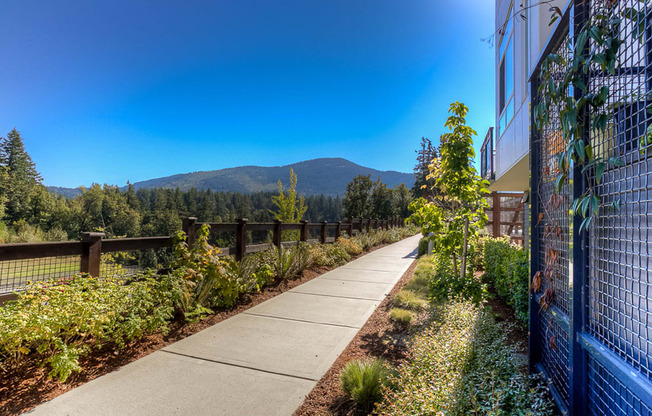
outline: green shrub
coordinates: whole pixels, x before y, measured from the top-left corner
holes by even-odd
[[[347,253],[351,256],[354,256],[362,253],[363,249],[355,238],[350,238],[342,236],[337,239],[336,244],[344,248]]]
[[[272,272],[277,279],[284,280],[296,277],[304,270],[308,268],[312,263],[312,258],[308,244],[300,243],[295,246],[287,247],[280,247],[273,246],[263,254],[263,261],[271,267]]]
[[[458,274],[453,272],[452,262],[450,257],[437,254],[420,259],[418,263],[425,262],[429,262],[433,265],[423,266],[420,275],[429,271],[433,272],[430,280],[430,294],[433,299],[438,300],[444,300],[452,298],[460,298],[470,300],[477,304],[486,299],[486,286],[471,273],[467,273],[465,277],[461,279]]]
[[[485,266],[484,279],[492,285],[500,297],[504,299],[507,304],[513,308],[518,319],[522,322],[527,324],[529,304],[529,268],[527,252],[523,251],[520,247],[509,243],[509,238],[499,238],[497,239],[487,239],[484,244],[484,260]]]
[[[378,415],[432,415],[436,414],[459,415],[475,414],[490,415],[552,415],[552,401],[546,392],[546,388],[536,380],[520,374],[514,350],[507,346],[504,330],[493,320],[490,313],[468,301],[456,301],[440,306],[431,325],[413,338],[409,346],[410,356],[408,362],[400,367],[397,376],[392,381],[396,387],[383,390],[384,399],[376,410]]]
[[[426,309],[428,304],[427,300],[423,298],[418,294],[410,290],[406,289],[401,289],[395,296],[392,300],[393,305],[397,307],[414,311],[421,311]]]
[[[390,318],[394,321],[400,325],[405,327],[409,326],[414,319],[415,315],[412,311],[404,309],[398,308],[394,308],[390,310]]]
[[[197,232],[194,247],[188,247],[185,241],[185,235],[182,231],[176,235],[174,248],[175,258],[171,264],[175,275],[180,277],[184,287],[184,295],[179,304],[180,311],[186,319],[191,319],[213,312],[210,308],[221,307],[230,307],[234,305],[242,292],[239,282],[228,277],[224,268],[225,262],[219,255],[221,251],[208,243],[209,226],[204,225]]]
[[[336,244],[310,244],[310,253],[313,265],[319,267],[325,266],[326,267],[336,267],[344,264],[350,260],[350,256],[342,245]]]
[[[85,277],[76,277],[67,280],[42,282],[30,285],[24,292],[20,292],[17,300],[8,302],[0,310],[0,362],[18,364],[28,355],[39,354],[43,363],[50,366],[49,376],[65,381],[72,372],[79,371],[79,358],[89,352],[92,347],[100,347],[103,343],[111,341],[121,348],[126,342],[158,330],[167,331],[167,322],[173,318],[176,305],[183,295],[182,282],[175,276],[156,276],[145,274],[137,277],[128,283],[117,279],[100,279]]]
[[[429,238],[425,237],[424,237],[420,239],[418,246],[418,256],[421,256],[429,254],[428,252]]]
[[[252,254],[244,257],[241,261],[237,261],[234,256],[228,256],[223,258],[222,262],[227,278],[237,283],[240,292],[247,293],[258,291],[274,280],[274,275],[270,266],[261,262],[259,254]]]
[[[390,372],[386,367],[383,360],[378,359],[376,360],[354,360],[347,363],[340,375],[341,386],[344,392],[356,403],[359,410],[366,411],[372,410],[375,404],[382,399],[382,389],[387,383]]]

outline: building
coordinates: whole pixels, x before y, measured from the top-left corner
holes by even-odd
[[[538,1],[496,0],[495,26],[496,74],[496,125],[487,134],[481,153],[481,174],[492,182],[490,191],[528,192],[529,211],[526,215],[531,263],[530,279],[539,274],[542,286],[530,294],[529,351],[530,371],[543,374],[550,383],[552,395],[563,415],[652,415],[652,156],[652,0],[584,0]],[[605,128],[600,129],[589,123],[581,132],[583,141],[596,157],[620,162],[590,169],[574,162],[558,188],[558,157],[566,148],[568,139],[562,134],[560,108],[551,106],[546,109],[550,122],[538,127],[531,118],[532,111],[545,97],[539,89],[544,59],[551,54],[561,58],[549,71],[551,80],[560,80],[564,77],[577,53],[587,57],[601,45],[589,36],[586,50],[574,47],[583,29],[601,14],[613,17],[609,27],[595,37],[618,39],[617,60],[612,72],[596,63],[584,73],[585,93],[579,88],[570,88],[567,93],[576,100],[608,89],[600,111],[588,106],[584,116],[592,124],[601,110]],[[571,210],[572,202],[589,191],[597,197],[596,212],[586,230],[580,227],[585,217]],[[554,25],[549,25],[552,15],[557,17]],[[562,14],[551,12],[553,6]]]

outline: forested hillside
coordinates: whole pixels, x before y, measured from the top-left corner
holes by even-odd
[[[104,231],[108,237],[169,235],[181,228],[181,217],[194,216],[201,221],[226,222],[245,217],[254,222],[270,221],[274,218],[272,197],[279,192],[268,191],[247,193],[191,189],[186,190],[165,188],[137,189],[135,184],[122,188],[116,186],[95,184],[88,188],[80,188],[78,196],[66,197],[59,192],[51,193],[43,186],[35,165],[25,150],[19,132],[14,129],[4,138],[0,139],[0,242],[56,241],[70,239],[78,239],[82,231]],[[307,210],[303,218],[313,222],[342,220],[346,214],[376,218],[385,218],[392,215],[407,216],[407,205],[409,198],[409,189],[404,185],[389,189],[381,180],[374,183],[366,176],[369,187],[357,191],[356,198],[366,201],[365,210],[359,212],[349,207],[347,214],[344,209],[344,199],[339,196],[308,195],[304,198]],[[280,172],[277,180],[288,181],[290,173],[288,169]],[[297,173],[298,178],[297,191],[306,179]]]

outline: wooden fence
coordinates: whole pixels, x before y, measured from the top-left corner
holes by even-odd
[[[111,269],[103,265],[103,254],[165,249],[172,246],[175,239],[171,236],[104,239],[104,233],[86,232],[79,241],[31,243],[0,244],[0,302],[4,294],[21,289],[31,280],[35,281],[66,277],[76,273],[87,273],[93,276],[102,277],[111,273]],[[232,233],[235,237],[235,247],[221,248],[221,256],[234,255],[236,259],[241,260],[245,254],[261,251],[269,248],[269,244],[248,244],[248,232],[265,231],[271,233],[271,242],[277,246],[295,245],[298,241],[328,243],[332,243],[343,231],[351,236],[355,233],[375,229],[402,226],[404,222],[403,218],[394,217],[384,220],[350,218],[345,222],[330,223],[326,222],[312,223],[305,221],[298,223],[285,223],[278,221],[263,223],[249,223],[247,219],[240,219],[234,223],[208,223],[213,233]],[[196,218],[191,217],[183,219],[183,229],[187,236],[188,244],[194,244],[196,232],[204,223],[197,222]],[[282,241],[282,232],[290,230],[299,230],[298,239],[293,241]],[[309,231],[319,231],[319,239],[309,239]],[[328,237],[329,231],[334,237]]]
[[[524,210],[523,193],[492,192],[489,200],[491,207],[485,210],[491,217],[487,225],[489,233],[492,237],[509,236],[512,241],[523,245],[524,237]],[[506,220],[504,213],[509,213]]]

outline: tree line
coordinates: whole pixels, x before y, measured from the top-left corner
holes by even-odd
[[[30,156],[25,150],[23,141],[15,128],[0,140],[0,243],[78,239],[82,231],[102,231],[109,237],[128,237],[170,235],[181,229],[181,217],[194,216],[204,222],[230,222],[238,218],[247,218],[253,222],[273,221],[279,211],[274,192],[242,193],[192,189],[186,190],[161,188],[136,190],[130,183],[124,189],[117,186],[94,184],[87,188],[81,188],[81,195],[71,198],[48,192]],[[379,180],[374,183],[369,176],[358,176],[348,185],[345,197],[317,195],[303,197],[304,205],[301,218],[313,222],[343,220],[347,217],[382,218],[410,215],[407,208],[412,196],[410,191],[404,184],[390,189]]]

